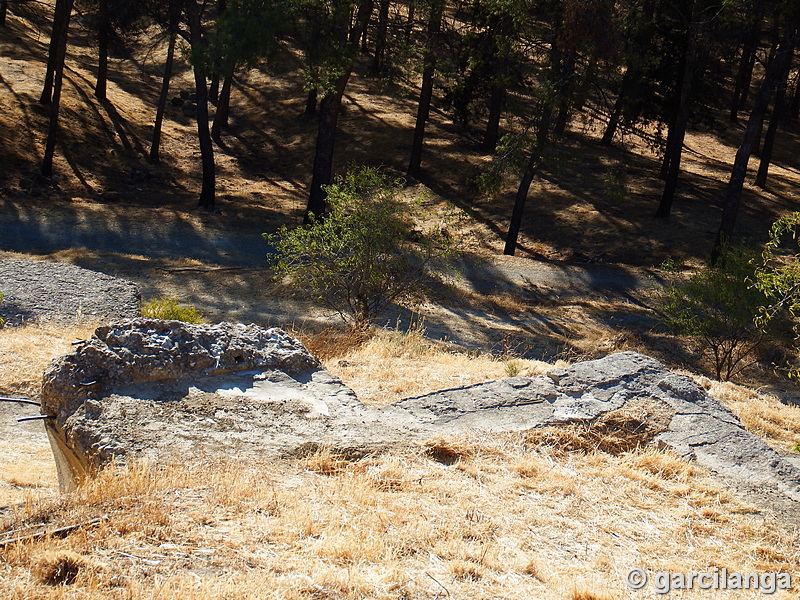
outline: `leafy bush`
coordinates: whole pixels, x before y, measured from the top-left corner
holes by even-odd
[[[676,333],[694,337],[698,341],[700,351],[711,358],[717,380],[729,380],[750,364],[752,355],[764,339],[764,327],[756,320],[767,300],[766,294],[755,285],[756,276],[754,260],[758,255],[744,246],[727,249],[716,267],[704,267],[688,278],[682,278],[673,271],[673,275],[661,298],[662,321]]]
[[[197,308],[189,304],[180,304],[176,298],[169,296],[161,296],[148,301],[142,306],[141,311],[142,315],[149,318],[168,320],[176,320],[188,323],[197,324],[205,322],[204,318]]]
[[[374,321],[382,310],[396,302],[414,304],[421,299],[430,265],[434,261],[441,261],[452,256],[456,245],[442,226],[442,216],[436,216],[434,225],[429,224],[432,214],[424,212],[422,198],[413,203],[404,202],[397,198],[403,184],[402,180],[391,178],[376,168],[356,167],[326,188],[329,211],[324,215],[311,216],[311,224],[294,229],[281,228],[276,235],[264,235],[275,247],[278,253],[268,256],[277,279],[288,278],[294,286],[325,306],[337,312],[346,323],[359,329]]]
[[[755,275],[756,286],[766,297],[757,320],[760,325],[765,326],[774,322],[784,315],[788,317],[793,331],[795,350],[800,349],[800,253],[788,251],[784,243],[787,236],[797,244],[797,229],[800,224],[800,212],[795,212],[776,221],[770,232],[770,239],[766,245]],[[789,371],[789,375],[793,377],[800,375],[800,371],[796,368]]]

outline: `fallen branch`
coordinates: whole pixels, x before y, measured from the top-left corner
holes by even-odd
[[[44,527],[31,533],[7,539],[0,540],[0,548],[15,543],[35,539],[49,535],[54,536],[63,536],[72,531],[79,528],[89,527],[99,523],[106,517],[98,517],[93,519],[56,528],[50,528]]]
[[[161,267],[156,267],[157,270],[170,273],[193,272],[204,273],[224,271],[239,271],[244,270],[244,267],[177,267],[173,268]]]

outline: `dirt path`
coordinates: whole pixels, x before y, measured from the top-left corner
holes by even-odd
[[[67,262],[134,281],[145,299],[166,293],[196,305],[209,319],[251,322],[287,327],[329,323],[337,319],[302,299],[287,297],[285,289],[278,294],[271,284],[265,258],[270,248],[261,234],[270,225],[241,215],[216,215],[161,209],[146,209],[126,204],[105,205],[83,202],[56,202],[47,207],[0,200],[0,210],[8,216],[0,221],[0,250],[39,254],[42,259]],[[524,339],[531,358],[549,358],[565,351],[569,354],[585,354],[585,349],[575,348],[571,339],[583,336],[608,338],[610,334],[587,330],[625,327],[650,328],[655,323],[646,299],[655,284],[652,271],[638,267],[536,261],[528,258],[482,254],[464,261],[451,289],[442,289],[435,300],[415,315],[406,310],[392,310],[381,316],[381,324],[404,328],[423,317],[428,335],[473,348],[493,349],[506,338]],[[603,307],[594,317],[587,319],[587,308]]]
[[[27,202],[0,200],[0,242],[2,249],[24,253],[47,254],[77,248],[84,248],[94,251],[134,255],[155,259],[180,259],[195,260],[209,265],[251,267],[264,267],[266,253],[271,249],[260,234],[269,229],[269,223],[257,222],[240,215],[222,215],[186,212],[162,208],[142,208],[127,204],[101,204],[86,202],[51,201],[45,208],[39,201]]]

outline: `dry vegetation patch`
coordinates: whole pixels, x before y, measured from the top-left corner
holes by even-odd
[[[728,406],[740,420],[747,430],[764,439],[779,451],[790,451],[800,443],[800,406],[783,404],[774,394],[758,393],[749,388],[729,382],[712,382],[708,381],[709,393]]]
[[[51,499],[31,496],[3,519],[2,531],[101,521],[57,537],[47,536],[7,545],[0,549],[0,596],[5,598],[160,599],[295,599],[522,598],[589,599],[642,597],[624,587],[629,567],[688,572],[726,567],[731,572],[793,571],[800,560],[800,533],[782,520],[743,504],[699,469],[673,454],[642,445],[651,435],[632,414],[613,414],[597,425],[499,436],[481,435],[431,439],[417,450],[399,450],[379,456],[345,456],[323,446],[299,458],[259,462],[188,460],[180,465],[111,467],[73,494]],[[387,331],[330,352],[329,364],[359,391],[373,389],[373,403],[444,387],[436,374],[458,385],[504,376],[509,357],[470,355],[425,339],[421,331]],[[2,329],[4,361],[19,361],[17,380],[34,383],[48,357],[69,350],[72,339],[86,337],[88,330]],[[787,440],[797,431],[794,412],[777,422],[778,406],[740,391],[726,401],[742,410],[753,402],[754,428],[773,421]],[[524,375],[542,371],[546,364],[517,359]],[[713,592],[694,590],[691,597],[714,598]],[[739,598],[762,597],[757,591]],[[20,389],[12,378],[5,385]],[[721,391],[740,389],[726,384]]]
[[[530,376],[544,373],[554,366],[541,361],[523,359],[508,353],[469,352],[458,346],[434,341],[427,338],[423,327],[417,326],[406,331],[378,329],[371,337],[352,343],[353,338],[345,338],[338,353],[334,348],[327,348],[325,367],[355,391],[363,403],[379,406],[386,405],[404,398],[440,390],[486,382],[513,375]],[[559,361],[558,367],[567,364]],[[312,340],[310,348],[316,344]]]
[[[738,571],[792,570],[799,560],[797,531],[782,530],[774,521],[737,502],[694,467],[672,455],[651,449],[613,455],[602,452],[582,454],[559,453],[548,447],[531,448],[522,435],[471,437],[431,443],[457,450],[461,460],[447,467],[423,450],[351,460],[322,475],[307,458],[257,464],[229,462],[111,468],[73,494],[53,502],[28,503],[3,525],[8,528],[33,520],[67,522],[98,513],[107,517],[100,525],[75,531],[63,539],[41,539],[4,547],[0,556],[2,594],[9,598],[131,598],[445,598],[628,598],[623,579],[630,566],[688,571],[718,567]],[[715,596],[696,591],[698,598]]]
[[[72,350],[72,341],[89,338],[94,330],[94,325],[85,325],[68,328],[57,326],[32,326],[0,328],[0,393],[10,395],[21,395],[31,397],[38,395],[43,372],[49,361]]]

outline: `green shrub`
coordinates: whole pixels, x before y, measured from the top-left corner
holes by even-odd
[[[779,219],[771,228],[769,241],[766,245],[755,275],[756,285],[766,298],[758,317],[759,324],[764,327],[784,317],[789,321],[787,329],[792,329],[795,354],[800,350],[800,255],[797,251],[797,230],[800,223],[800,212],[796,212]],[[795,367],[787,370],[790,377],[800,377],[800,370]],[[785,243],[787,237],[791,238],[794,249],[787,248]]]
[[[188,323],[197,324],[205,322],[205,320],[201,313],[193,305],[187,304],[180,304],[176,298],[169,296],[161,296],[145,302],[141,309],[142,316],[150,318],[168,320],[176,320]]]
[[[432,261],[444,261],[453,255],[455,244],[442,226],[443,216],[424,212],[422,199],[409,203],[397,198],[404,182],[398,179],[391,179],[379,169],[358,166],[326,188],[329,211],[321,216],[312,216],[310,225],[293,229],[281,228],[276,235],[264,235],[275,247],[278,253],[268,256],[277,280],[287,278],[299,291],[338,313],[345,322],[355,327],[363,327],[374,321],[381,311],[393,303],[416,304],[422,297]]]
[[[670,282],[665,288],[660,302],[663,322],[676,333],[691,336],[697,340],[700,352],[711,359],[717,379],[728,380],[752,363],[751,357],[763,341],[765,332],[756,320],[767,299],[765,293],[755,286],[755,263],[756,253],[744,247],[728,248],[716,267],[706,266],[686,279],[673,272]]]

